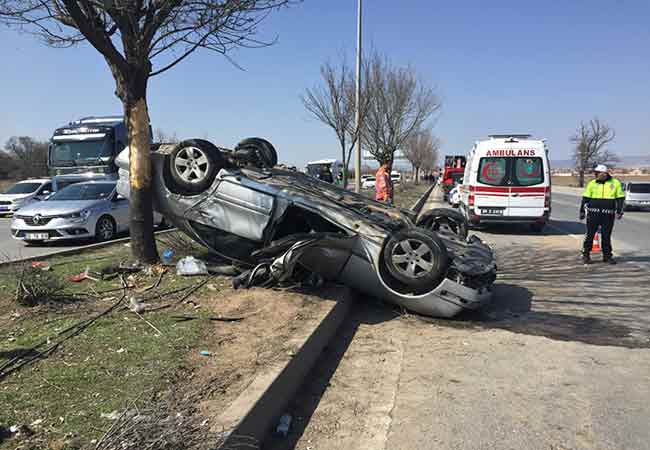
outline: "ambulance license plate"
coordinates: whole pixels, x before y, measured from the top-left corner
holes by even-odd
[[[29,240],[46,240],[50,237],[48,233],[27,233],[26,235],[26,239]]]
[[[504,216],[504,209],[506,208],[480,208],[481,215]]]

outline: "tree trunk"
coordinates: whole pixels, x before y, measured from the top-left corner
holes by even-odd
[[[415,178],[415,183],[416,185],[419,184],[420,178],[420,171],[419,167],[416,166],[415,169],[415,175],[414,180]]]
[[[390,188],[390,195],[389,202],[392,204],[394,200],[394,185],[393,183],[391,173],[392,175],[392,169],[394,161],[392,155],[391,158],[388,163],[388,181]]]
[[[579,187],[584,187],[584,179],[585,171],[582,167],[578,172],[579,183]]]
[[[348,169],[346,157],[346,147],[344,141],[341,146],[342,156],[342,160],[341,160],[343,165],[342,170],[342,185],[343,189],[347,189],[348,179]]]
[[[130,155],[129,159],[130,165],[130,230],[132,255],[139,262],[146,264],[152,264],[158,262],[158,255],[153,231],[152,186],[152,168],[150,152],[151,151],[150,122],[145,95],[143,95],[131,97],[137,99],[132,102],[125,103],[125,114],[128,124]]]

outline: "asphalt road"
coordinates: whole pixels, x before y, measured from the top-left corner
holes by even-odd
[[[624,258],[634,258],[640,260],[650,261],[650,211],[629,211],[624,214],[624,218],[616,223],[613,234],[613,245],[615,254],[620,255]],[[578,216],[580,197],[578,193],[560,192],[554,191],[552,198],[552,222],[551,227],[571,235],[581,240],[584,232],[584,222],[578,222]]]
[[[647,266],[650,213],[629,213],[615,227],[615,243],[621,263],[615,267],[599,264],[583,267],[578,257],[583,226],[577,219],[578,194],[554,193],[552,224],[542,235],[519,227],[490,228],[476,232],[496,250],[499,267],[493,302],[483,311],[466,314],[452,320],[417,317],[363,297],[323,356],[288,410],[294,419],[289,437],[268,439],[265,450],[311,449],[426,450],[432,449],[485,450],[514,449],[549,450],[650,450],[650,322],[650,279]]]

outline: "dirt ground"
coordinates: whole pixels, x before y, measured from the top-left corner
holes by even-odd
[[[650,295],[650,283],[646,267],[630,262],[612,268],[598,265],[586,268],[578,264],[573,247],[577,245],[569,235],[530,235],[514,230],[510,233],[482,235],[497,249],[500,269],[493,304],[484,310],[447,321],[404,314],[363,298],[293,403],[294,427],[288,437],[269,436],[265,450],[384,449],[528,449],[551,450],[604,449],[650,449],[650,435],[647,424],[650,410],[650,312],[646,300]]]
[[[85,448],[105,448],[136,449],[213,448],[224,430],[211,430],[212,422],[248,385],[261,370],[279,359],[287,359],[294,350],[286,342],[296,333],[303,333],[307,321],[316,316],[330,298],[322,298],[307,290],[264,289],[232,290],[229,277],[179,277],[172,271],[162,277],[159,287],[147,291],[144,311],[138,315],[129,310],[126,302],[56,348],[51,354],[0,379],[0,449]],[[0,346],[0,367],[39,342],[55,343],[62,329],[105,311],[115,302],[122,290],[95,295],[113,289],[112,282],[63,282],[66,290],[78,296],[29,307],[15,304],[13,272],[5,269],[0,275]],[[48,273],[57,278],[80,271],[89,264],[92,270],[129,251],[120,247],[103,249],[91,255],[53,258]],[[129,296],[145,296],[144,289],[155,283],[158,277],[136,274],[130,282]],[[183,294],[199,284],[200,288],[185,299]],[[20,433],[10,432],[12,426],[19,427]]]

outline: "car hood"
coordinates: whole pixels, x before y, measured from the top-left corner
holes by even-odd
[[[106,201],[107,200],[82,200],[78,201],[49,201],[37,202],[20,209],[20,215],[33,215],[40,214],[45,216],[49,216],[73,213],[94,207]]]
[[[30,194],[0,194],[0,201],[14,201],[24,199],[29,197],[34,194],[32,193]]]

